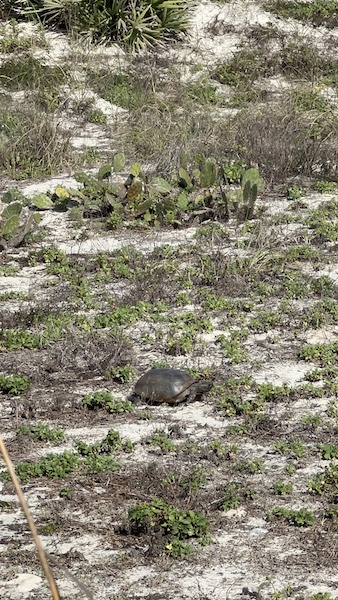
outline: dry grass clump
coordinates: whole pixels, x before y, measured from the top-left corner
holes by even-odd
[[[207,108],[193,113],[185,110],[173,112],[169,110],[144,109],[130,116],[131,131],[127,136],[128,144],[135,153],[135,159],[152,162],[159,173],[169,175],[179,168],[182,152],[191,162],[200,153],[222,161],[234,158],[242,160],[247,164],[257,164],[263,176],[269,180],[281,182],[282,178],[300,175],[335,176],[338,157],[337,144],[337,116],[319,95],[311,93],[302,96],[306,105],[293,93],[287,92],[279,97],[278,103],[255,104],[233,116],[215,117]]]
[[[320,52],[315,46],[311,46],[305,36],[296,36],[291,39],[269,28],[260,28],[256,27],[248,30],[248,38],[239,51],[229,60],[219,65],[215,71],[214,77],[222,83],[238,88],[247,89],[256,84],[259,79],[275,76],[282,76],[294,83],[305,80],[315,83],[323,79],[333,80],[337,71],[337,61],[334,53],[331,58],[329,52]]]
[[[19,91],[23,89],[38,90],[49,88],[65,83],[67,78],[66,70],[56,66],[52,67],[44,65],[29,53],[25,53],[18,57],[10,57],[3,62],[0,67],[0,80],[2,85],[11,91]]]
[[[249,162],[256,162],[263,176],[274,181],[280,181],[287,177],[301,174],[306,175],[335,176],[338,158],[337,133],[337,116],[331,112],[305,111],[298,110],[293,97],[281,101],[278,105],[268,105],[254,108],[235,117],[231,124],[226,142],[225,150],[241,146],[243,157]]]
[[[87,77],[88,86],[95,92],[104,99],[125,109],[132,111],[141,107],[157,104],[155,90],[157,83],[152,74],[144,74],[141,66],[136,70],[132,63],[128,71],[114,71],[104,68],[94,70],[92,69],[88,70]]]
[[[93,376],[102,376],[108,367],[116,367],[132,361],[132,352],[130,343],[120,331],[111,334],[107,333],[87,335],[70,327],[67,333],[67,339],[61,339],[47,348],[41,350],[40,356],[33,350],[13,352],[5,355],[2,360],[2,368],[10,372],[18,371],[31,377],[34,382],[38,384],[52,376],[54,372],[62,372],[64,380],[70,377],[76,376],[85,380]]]
[[[338,8],[335,0],[313,0],[309,1],[299,0],[269,0],[264,3],[264,8],[280,17],[291,18],[302,21],[305,23],[310,23],[315,26],[325,26],[329,28],[333,28],[337,27],[338,21]]]
[[[16,179],[23,179],[29,177],[36,177],[47,176],[63,170],[71,164],[73,151],[70,145],[70,135],[60,130],[57,123],[52,122],[50,115],[36,110],[34,106],[21,107],[8,105],[0,107],[0,121],[2,122],[0,142],[0,170]]]
[[[207,156],[217,157],[221,151],[222,141],[226,135],[228,119],[220,120],[212,116],[208,108],[193,112],[183,109],[174,111],[170,109],[154,109],[149,110],[145,107],[136,114],[130,116],[129,123],[131,129],[126,139],[128,150],[136,160],[151,162],[159,174],[169,175],[176,171],[180,164],[180,159],[183,152],[189,158],[193,159],[197,154],[202,153]]]

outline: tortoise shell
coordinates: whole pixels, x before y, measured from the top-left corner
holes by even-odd
[[[160,403],[166,402],[175,404],[188,399],[191,400],[202,395],[205,392],[210,390],[213,384],[211,381],[197,381],[187,372],[176,369],[156,368],[148,371],[138,380],[135,386],[135,393],[144,400],[149,400]]]

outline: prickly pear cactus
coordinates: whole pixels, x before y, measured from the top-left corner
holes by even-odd
[[[204,188],[208,188],[212,187],[215,183],[217,178],[217,165],[216,160],[212,157],[206,157],[203,155],[199,155],[196,159],[199,167],[198,172],[199,170],[198,177],[196,177],[196,182],[200,187]]]
[[[254,168],[250,168],[244,172],[242,178],[241,182],[241,186],[243,197],[244,207],[244,212],[245,218],[249,219],[253,217],[254,206],[257,198],[258,192],[264,190],[264,180],[260,177],[258,169]]]
[[[222,201],[225,207],[225,212],[228,219],[229,217],[230,211],[235,213],[238,218],[245,220],[253,218],[254,210],[254,206],[259,192],[261,192],[264,188],[264,181],[260,176],[258,169],[254,168],[250,168],[243,173],[241,180],[241,188],[233,190],[229,188],[227,191],[222,193]]]
[[[11,202],[1,211],[0,218],[0,251],[18,246],[24,239],[27,234],[32,231],[37,222],[41,219],[39,213],[32,213],[19,202]]]

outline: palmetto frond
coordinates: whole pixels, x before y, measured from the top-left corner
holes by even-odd
[[[147,46],[152,46],[161,42],[186,30],[188,26],[190,11],[194,4],[194,0],[17,0],[22,12],[47,23],[53,23],[86,32],[90,32],[94,40],[118,41],[134,51],[138,51]]]

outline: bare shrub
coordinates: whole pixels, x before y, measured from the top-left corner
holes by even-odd
[[[315,111],[303,112],[298,110],[292,101],[278,104],[255,108],[234,118],[226,142],[226,146],[229,150],[240,146],[246,160],[251,163],[257,163],[261,173],[264,177],[274,181],[279,181],[288,176],[320,174],[334,176],[338,159],[337,138],[337,119],[332,112],[322,113]]]

